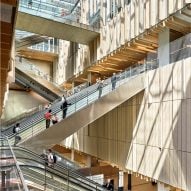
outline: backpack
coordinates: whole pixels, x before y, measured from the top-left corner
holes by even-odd
[[[16,126],[14,126],[13,128],[13,132],[15,135],[16,131]]]
[[[56,163],[57,162],[57,158],[55,154],[53,154],[53,162]]]

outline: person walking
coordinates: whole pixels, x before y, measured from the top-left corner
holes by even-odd
[[[51,112],[52,112],[51,109],[50,110],[46,112],[44,116],[46,120],[46,129],[50,127],[50,123],[52,115]]]
[[[66,117],[68,106],[71,105],[71,104],[67,102],[66,98],[63,96],[64,97],[64,101],[61,106],[61,110],[63,111],[62,118],[64,119]]]
[[[113,91],[115,89],[116,85],[116,79],[117,81],[116,74],[114,72],[112,78],[111,76],[112,89]]]

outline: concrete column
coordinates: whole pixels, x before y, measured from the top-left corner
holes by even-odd
[[[71,161],[74,161],[74,155],[75,153],[73,148],[71,151]]]
[[[87,156],[86,164],[87,168],[90,168],[91,166],[91,156]]]
[[[92,84],[92,74],[93,73],[89,72],[87,77],[88,79],[88,83]]]
[[[159,67],[161,67],[170,63],[170,54],[169,56],[170,50],[170,44],[169,46],[170,38],[170,31],[169,29],[165,29],[163,32],[159,33],[159,44],[158,53]]]
[[[58,59],[56,59],[58,58],[54,59],[53,64],[53,77],[52,75],[53,79],[53,83],[54,82],[58,83],[59,80],[57,78],[57,73],[58,63]]]
[[[89,14],[89,7],[88,0],[82,0],[80,1],[81,5],[81,21],[83,24],[87,24],[87,22]]]
[[[166,187],[165,186],[164,184],[160,183],[158,183],[157,186],[157,191],[170,191],[170,188]]]

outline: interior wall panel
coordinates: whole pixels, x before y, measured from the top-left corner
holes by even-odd
[[[190,176],[191,178],[191,154],[189,151],[187,154],[187,190],[191,190],[191,181],[189,180],[191,180]]]
[[[187,146],[186,151],[187,153],[191,153],[191,117],[187,116],[186,121],[186,137],[184,137],[186,140],[187,144],[186,144]],[[189,113],[191,110],[191,101],[189,98],[187,101],[187,105],[186,110],[184,114],[187,113]]]
[[[182,100],[181,111],[182,109],[182,116],[181,114],[182,118],[182,130],[181,132],[182,138],[181,141],[182,139],[181,147],[182,145],[181,150],[185,152],[187,148],[187,115],[185,115],[185,113],[187,109],[187,100]]]
[[[184,76],[183,81],[184,88],[183,86],[184,92],[184,98],[187,99],[191,98],[191,85],[190,87],[191,79],[191,70],[188,70],[188,68],[191,68],[191,63],[189,59],[183,60],[183,64],[182,62],[183,68],[183,72]]]
[[[130,37],[131,39],[135,37],[135,5],[134,1],[131,1],[130,6],[130,16],[129,14],[130,18],[130,27],[129,25],[130,29],[129,27],[130,31]]]

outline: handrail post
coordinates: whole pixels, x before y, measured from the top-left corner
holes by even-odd
[[[45,168],[44,179],[44,190],[46,190],[46,162],[45,160],[44,170]]]
[[[67,190],[69,191],[69,170],[68,168],[67,175]]]
[[[76,95],[75,98],[75,113],[77,109],[76,104]]]
[[[88,91],[87,89],[87,106],[89,101],[88,99],[89,99],[88,95],[89,97]]]

